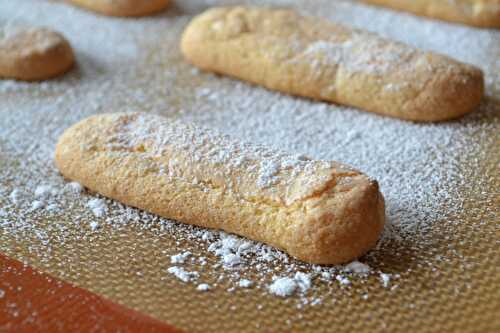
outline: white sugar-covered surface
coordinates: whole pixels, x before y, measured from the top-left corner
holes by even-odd
[[[0,82],[0,251],[75,281],[83,274],[70,254],[60,257],[61,250],[80,242],[102,244],[112,240],[126,228],[128,234],[147,232],[150,246],[159,248],[162,279],[177,279],[209,294],[218,291],[231,293],[243,289],[269,295],[297,297],[296,306],[328,304],[331,288],[352,288],[367,298],[362,281],[375,280],[381,288],[392,290],[405,281],[400,274],[411,274],[412,264],[439,272],[441,262],[455,260],[464,265],[469,263],[452,248],[457,236],[453,231],[463,223],[464,216],[492,203],[494,198],[493,185],[499,180],[490,160],[498,160],[499,108],[492,99],[500,97],[500,32],[467,27],[418,18],[349,2],[317,1],[313,3],[286,1],[258,1],[264,4],[294,7],[305,13],[366,29],[426,50],[432,50],[478,66],[485,72],[487,98],[476,112],[458,121],[435,124],[418,124],[383,117],[345,107],[283,95],[227,78],[201,72],[183,61],[179,48],[180,33],[193,15],[212,5],[232,3],[228,1],[179,1],[170,11],[154,17],[138,19],[105,18],[58,2],[1,0],[0,25],[29,25],[46,26],[63,33],[75,48],[78,66],[62,78],[40,83],[25,83],[6,80]],[[259,143],[297,154],[347,163],[378,180],[386,200],[387,227],[377,248],[359,260],[369,265],[360,274],[350,267],[320,267],[297,262],[280,251],[234,236],[179,224],[122,205],[89,192],[62,178],[53,164],[53,152],[58,137],[67,127],[92,114],[119,111],[151,112],[213,128],[243,141]],[[483,219],[471,227],[478,233],[483,226],[490,233],[494,212],[487,209]],[[443,251],[443,238],[450,244]],[[100,276],[111,276],[111,269]],[[93,281],[97,291],[100,281]]]

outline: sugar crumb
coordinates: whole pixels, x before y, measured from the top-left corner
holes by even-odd
[[[269,291],[273,294],[281,297],[285,297],[290,296],[294,293],[297,288],[297,284],[295,280],[291,278],[287,277],[283,277],[279,278],[276,278],[269,287]]]
[[[390,284],[391,276],[390,274],[382,273],[380,273],[380,279],[384,288],[388,288]]]
[[[189,282],[194,279],[195,279],[199,276],[197,272],[189,272],[185,270],[181,267],[176,266],[172,266],[167,270],[169,273],[174,275],[175,277],[184,282]]]
[[[344,266],[345,270],[356,274],[366,274],[370,273],[371,269],[369,265],[362,263],[358,261],[354,261]]]
[[[92,213],[97,217],[102,217],[106,214],[107,208],[105,201],[101,199],[95,198],[90,200],[89,200],[87,204],[87,207],[91,209]]]
[[[238,281],[238,286],[242,288],[248,288],[252,286],[253,284],[253,282],[247,279],[242,279]]]
[[[96,221],[91,221],[89,224],[90,228],[92,231],[96,231],[100,226],[98,222]]]
[[[185,251],[185,252],[174,255],[170,257],[171,261],[171,263],[176,264],[180,264],[184,263],[189,256],[191,256],[192,253],[189,251]]]
[[[200,284],[199,284],[196,289],[199,291],[206,291],[210,290],[210,286],[208,284],[204,283]]]

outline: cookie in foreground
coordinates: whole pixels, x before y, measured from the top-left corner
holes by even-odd
[[[439,121],[457,118],[477,108],[483,95],[484,86],[483,75],[480,69],[432,52],[425,52],[399,42],[389,40],[369,32],[351,28],[314,17],[302,16],[291,10],[265,9],[254,7],[221,7],[208,10],[193,19],[184,31],[181,42],[182,53],[189,62],[202,69],[231,76],[281,92],[355,107],[387,116],[416,121]]]
[[[383,228],[385,217],[384,200],[376,181],[348,166],[336,162],[315,160],[270,149],[264,146],[239,142],[229,137],[192,125],[154,115],[139,113],[117,113],[93,116],[83,120],[65,131],[57,144],[55,158],[56,166],[65,177],[78,182],[94,191],[128,205],[185,223],[227,231],[272,245],[303,261],[320,264],[336,264],[350,261],[362,255],[375,245]]]
[[[169,6],[171,0],[68,0],[72,3],[83,8],[105,15],[111,16],[132,17],[145,16],[154,14],[164,10]]]
[[[0,32],[0,77],[5,78],[29,81],[49,79],[63,74],[69,70],[74,64],[74,53],[68,41],[59,33],[46,28],[39,27],[15,28],[5,29]]]
[[[485,28],[500,28],[500,0],[457,0],[451,1],[419,0],[406,1],[398,0],[361,0],[367,3],[383,6],[398,10],[405,11],[418,15],[430,17],[452,22],[460,23],[473,26]]]

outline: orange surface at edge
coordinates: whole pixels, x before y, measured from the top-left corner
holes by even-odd
[[[106,332],[152,332],[181,333],[181,331],[168,324],[162,322],[136,311],[115,303],[98,295],[38,271],[0,253],[0,297],[0,332],[62,332],[83,331]]]

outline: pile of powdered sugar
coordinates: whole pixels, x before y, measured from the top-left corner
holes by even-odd
[[[402,282],[395,271],[382,269],[372,258],[388,246],[408,238],[418,243],[415,252],[431,250],[434,223],[445,220],[447,224],[460,223],[447,217],[462,211],[464,199],[461,189],[468,186],[468,177],[460,166],[466,164],[472,173],[479,162],[470,156],[477,156],[481,146],[492,144],[499,123],[480,121],[495,112],[495,107],[487,100],[477,112],[459,121],[436,124],[418,124],[386,118],[348,108],[283,95],[229,79],[201,72],[184,63],[177,46],[180,33],[192,15],[208,5],[227,3],[232,1],[190,1],[175,13],[141,20],[108,19],[59,3],[26,1],[1,3],[0,20],[44,25],[64,33],[75,49],[78,67],[63,78],[42,83],[0,82],[0,239],[31,240],[30,254],[50,262],[53,247],[71,240],[75,227],[82,238],[114,228],[131,227],[158,229],[159,234],[186,241],[194,247],[201,247],[206,255],[195,255],[191,249],[181,248],[165,253],[165,278],[173,278],[190,284],[201,292],[209,292],[229,283],[227,292],[250,288],[281,297],[298,295],[298,306],[322,303],[328,296],[315,294],[316,287],[337,285],[344,289],[354,288],[363,279],[378,279],[381,286],[390,290]],[[78,184],[65,181],[53,166],[53,151],[58,137],[65,128],[92,114],[118,111],[148,111],[210,127],[245,141],[267,145],[300,155],[305,154],[317,159],[333,160],[349,164],[378,180],[386,200],[387,227],[377,248],[360,261],[370,262],[371,267],[358,262],[336,267],[310,265],[296,261],[279,250],[233,235],[180,224],[120,204],[88,192]],[[320,15],[367,29],[421,48],[440,52],[479,66],[485,71],[488,94],[500,90],[499,63],[491,49],[500,42],[500,33],[425,20],[348,2],[317,1],[313,4],[296,4],[305,13]],[[41,219],[54,220],[50,227],[37,223]],[[291,1],[269,1],[281,5],[289,5]]]

